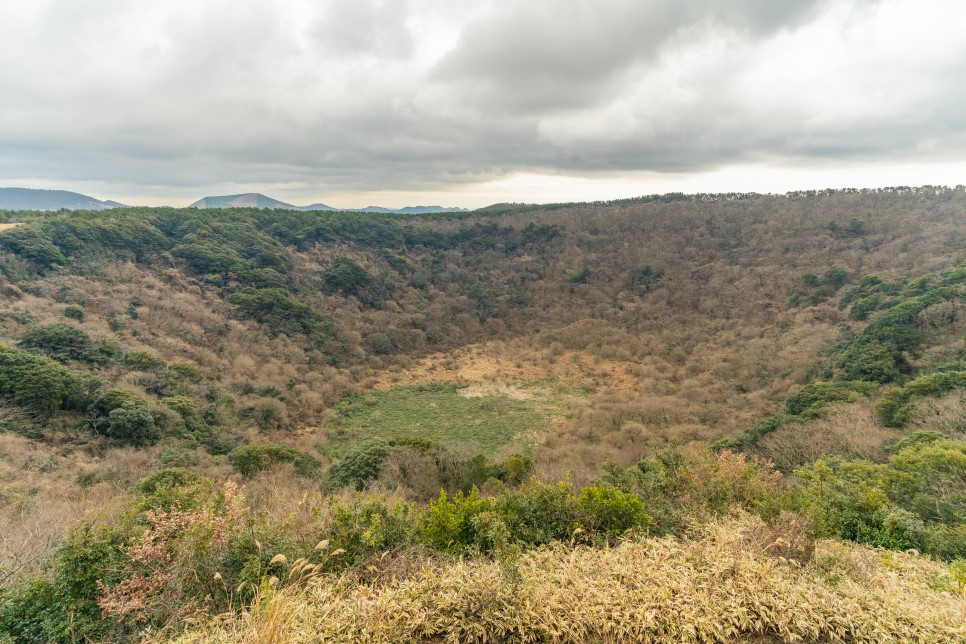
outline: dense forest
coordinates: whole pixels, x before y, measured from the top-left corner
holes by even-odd
[[[415,215],[236,209],[123,208],[96,212],[0,212],[0,618],[0,641],[269,641],[586,640],[727,641],[744,636],[837,641],[963,641],[966,546],[966,189],[927,187],[761,194],[669,195],[604,203],[495,206],[474,212]]]

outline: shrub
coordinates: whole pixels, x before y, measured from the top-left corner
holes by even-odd
[[[374,282],[372,275],[356,262],[349,257],[339,257],[334,261],[333,265],[322,274],[324,284],[329,292],[342,294],[344,296],[363,296],[365,290],[369,288]]]
[[[790,492],[791,505],[811,514],[822,533],[893,549],[913,548],[943,558],[961,557],[966,551],[966,484],[966,443],[937,437],[927,433],[910,437],[893,448],[894,455],[884,464],[826,458],[796,472],[804,484]]]
[[[96,382],[88,376],[72,370],[45,356],[0,345],[0,394],[12,398],[15,403],[45,416],[50,416],[61,409],[83,409],[88,396],[96,386]]]
[[[159,369],[165,365],[164,361],[151,353],[145,352],[131,352],[125,356],[124,361],[127,366],[133,369],[141,371],[153,371]]]
[[[835,381],[831,382],[818,382],[805,385],[786,401],[786,414],[805,417],[814,417],[831,404],[841,402],[849,402],[855,400],[861,396],[869,396],[877,389],[874,383],[859,381]]]
[[[613,487],[598,484],[584,489],[576,500],[576,508],[580,514],[582,526],[595,540],[612,541],[629,530],[636,528],[646,528],[650,523],[650,518],[645,511],[644,503],[637,496]]]
[[[197,406],[194,400],[187,396],[179,395],[181,396],[164,397],[161,402],[179,414],[189,429],[200,423],[200,418]]]
[[[363,488],[366,482],[377,477],[383,462],[389,452],[389,444],[379,441],[374,441],[363,445],[348,454],[329,469],[327,482],[330,488],[352,486],[359,490]]]
[[[231,452],[228,457],[230,463],[242,476],[251,477],[260,472],[284,463],[292,464],[296,473],[307,478],[318,478],[321,474],[322,467],[320,462],[309,454],[288,446],[278,444],[266,443],[247,445],[239,448]]]
[[[441,551],[457,554],[466,549],[472,547],[486,551],[492,546],[478,533],[475,519],[484,513],[492,511],[494,507],[494,501],[481,496],[475,487],[467,495],[459,491],[450,501],[444,491],[440,493],[439,499],[430,502],[428,508],[422,516],[419,526],[419,536],[421,542]]]
[[[330,548],[340,548],[347,551],[343,561],[354,564],[359,564],[372,557],[411,544],[414,539],[414,508],[409,504],[403,503],[391,506],[381,499],[366,499],[357,497],[348,504],[333,502],[332,515],[326,534],[330,540]],[[340,560],[333,560],[332,565],[340,564]]]
[[[66,264],[66,258],[59,248],[51,242],[49,238],[35,225],[21,225],[3,232],[0,236],[0,244],[6,249],[45,268],[49,267],[55,264]]]
[[[497,512],[506,522],[512,539],[530,545],[544,545],[556,540],[565,541],[574,536],[574,530],[581,523],[572,488],[568,483],[563,482],[552,485],[531,481],[515,491],[501,495],[497,500]]]
[[[109,414],[106,421],[98,425],[99,430],[107,436],[125,444],[136,446],[145,446],[153,444],[160,439],[160,431],[156,425],[154,416],[148,408],[141,404],[133,402],[125,402],[119,407],[112,410]]]
[[[179,377],[194,383],[200,382],[202,378],[201,372],[197,366],[189,363],[181,362],[177,362],[169,365],[169,369]]]
[[[112,388],[103,392],[94,399],[88,408],[88,413],[93,415],[95,418],[107,416],[115,409],[119,408],[126,403],[130,403],[145,406],[146,404],[139,395],[130,390],[119,388]]]
[[[308,305],[292,297],[286,290],[277,288],[267,289],[249,290],[232,295],[229,300],[238,307],[240,313],[270,327],[273,333],[301,333],[323,339],[332,335],[332,323],[330,319],[317,313]]]
[[[72,360],[89,361],[92,356],[91,350],[92,344],[90,337],[82,330],[71,325],[58,323],[44,326],[37,326],[30,329],[22,336],[18,344],[20,348],[37,350],[61,362],[67,362]]]
[[[631,288],[636,291],[643,293],[652,290],[663,276],[663,271],[659,269],[654,269],[649,265],[645,265],[634,272],[631,277]]]
[[[953,390],[966,387],[966,371],[946,371],[922,376],[909,382],[902,387],[890,389],[884,393],[876,403],[876,410],[882,423],[890,427],[901,427],[907,420],[914,401],[923,396],[940,396]]]
[[[66,318],[78,321],[83,321],[85,316],[85,312],[83,308],[79,306],[73,305],[69,305],[65,307],[63,314]]]

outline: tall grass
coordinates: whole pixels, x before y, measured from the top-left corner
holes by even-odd
[[[835,541],[816,542],[814,559],[807,563],[785,557],[796,534],[769,527],[756,518],[740,515],[707,525],[689,539],[649,538],[626,541],[609,550],[555,545],[522,554],[512,562],[483,560],[427,560],[416,572],[381,584],[361,583],[350,575],[320,577],[303,589],[267,592],[239,617],[225,616],[182,636],[178,642],[418,642],[422,641],[529,642],[726,642],[746,636],[769,636],[785,641],[882,642],[960,642],[966,640],[966,600],[951,568],[914,554],[892,553]]]

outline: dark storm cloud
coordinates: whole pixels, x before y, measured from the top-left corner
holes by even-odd
[[[22,178],[57,184],[70,180],[145,187],[145,194],[187,194],[226,184],[299,184],[308,200],[330,192],[377,189],[415,190],[492,179],[516,172],[585,174],[647,170],[690,172],[749,162],[964,158],[966,39],[953,2],[898,0],[733,1],[512,0],[260,0],[84,1],[50,0],[36,3],[5,3],[0,14],[9,35],[0,42],[0,179],[11,184]]]

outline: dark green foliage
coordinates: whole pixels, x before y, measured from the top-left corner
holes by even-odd
[[[229,454],[228,459],[232,466],[241,474],[246,477],[251,477],[260,472],[284,463],[292,464],[296,473],[307,478],[318,478],[321,474],[321,463],[309,454],[288,446],[277,444],[266,443],[248,445],[238,448]]]
[[[865,227],[865,223],[861,220],[857,218],[852,218],[847,224],[841,225],[836,222],[831,222],[826,225],[826,229],[830,231],[835,236],[840,238],[857,237],[863,236],[866,232]]]
[[[133,402],[126,402],[109,412],[106,422],[103,418],[96,426],[100,432],[122,444],[137,446],[146,446],[156,443],[161,437],[160,431],[155,422],[154,416],[146,406]]]
[[[334,262],[332,266],[323,273],[323,281],[329,292],[341,294],[345,296],[360,296],[374,283],[374,278],[368,272],[355,261],[347,257],[339,257]]]
[[[103,391],[90,403],[87,412],[96,418],[106,416],[115,409],[119,408],[126,403],[132,403],[142,405],[146,404],[139,395],[130,390],[119,388],[114,388]]]
[[[804,275],[801,281],[802,287],[792,293],[789,297],[790,304],[795,305],[802,304],[813,306],[835,294],[848,281],[848,273],[840,268],[834,267],[827,270],[822,278],[810,273]]]
[[[29,224],[15,227],[0,234],[0,244],[3,248],[43,267],[49,267],[55,264],[66,264],[66,257],[61,251],[36,225]]]
[[[94,382],[89,376],[70,369],[45,356],[22,350],[0,345],[0,395],[9,397],[17,404],[45,416],[50,416],[62,409],[80,409],[84,407]]]
[[[230,296],[230,301],[237,306],[240,313],[270,327],[272,333],[300,333],[319,339],[328,338],[332,333],[332,323],[330,319],[317,313],[309,306],[291,296],[287,291],[280,289],[261,289],[259,290],[249,290]]]
[[[904,386],[887,390],[876,403],[876,410],[882,423],[891,427],[900,427],[908,420],[908,416],[912,403],[917,399],[924,396],[940,396],[953,390],[966,387],[966,371],[945,371],[922,376],[905,384]]]
[[[83,321],[85,315],[85,311],[82,307],[74,305],[69,305],[65,307],[65,308],[63,313],[64,317],[77,321]]]
[[[918,348],[924,339],[920,326],[919,314],[934,304],[963,299],[961,286],[966,283],[966,270],[961,266],[940,274],[928,274],[912,282],[901,280],[891,284],[871,276],[863,277],[858,286],[849,290],[842,299],[842,307],[851,304],[850,317],[857,320],[867,319],[874,311],[878,313],[861,332],[847,337],[833,349],[843,378],[883,383],[901,382],[910,374],[911,368],[905,354]]]
[[[663,271],[659,269],[654,269],[649,265],[645,265],[634,272],[631,277],[631,288],[637,292],[644,293],[652,290],[663,276]]]
[[[877,383],[887,383],[900,381],[903,377],[898,364],[904,360],[900,352],[895,351],[893,347],[884,344],[872,342],[866,343],[856,342],[843,352],[839,361],[842,371],[842,377],[849,380],[860,380]]]
[[[584,265],[580,270],[575,272],[568,277],[568,282],[573,285],[584,284],[589,280],[591,273],[589,266]]]
[[[377,441],[372,441],[361,446],[347,454],[329,469],[327,483],[332,488],[351,486],[361,490],[367,481],[378,476],[382,464],[390,450],[388,443]]]
[[[121,444],[144,446],[154,444],[161,436],[161,428],[156,417],[139,396],[130,390],[115,388],[103,392],[89,405],[88,414],[93,420],[97,431]]]
[[[877,388],[874,383],[859,381],[836,381],[832,382],[818,382],[805,385],[786,401],[786,414],[807,418],[817,416],[831,404],[856,400],[860,397],[871,395]]]
[[[92,354],[92,342],[87,333],[80,329],[71,325],[58,323],[49,325],[32,327],[22,336],[18,344],[21,348],[37,350],[61,362],[68,362],[72,360],[85,361],[91,360]]]
[[[146,352],[131,352],[126,355],[123,362],[130,368],[141,371],[153,371],[159,369],[165,365],[164,361],[150,353]]]

